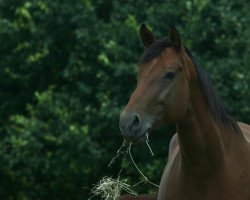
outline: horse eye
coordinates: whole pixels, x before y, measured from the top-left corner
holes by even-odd
[[[173,72],[169,72],[165,75],[165,79],[173,79],[175,77],[175,73]]]

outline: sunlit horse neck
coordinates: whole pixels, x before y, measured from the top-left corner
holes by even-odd
[[[249,140],[250,126],[241,123],[240,125],[229,116],[213,90],[211,82],[208,76],[197,64],[189,50],[184,47],[178,33],[174,28],[170,28],[169,39],[165,39],[156,41],[152,33],[143,25],[140,31],[142,43],[145,45],[145,51],[139,62],[138,79],[137,86],[121,116],[120,123],[120,128],[125,139],[134,142],[141,142],[146,139],[146,135],[150,130],[163,124],[172,122],[176,124],[177,134],[173,137],[170,148],[168,163],[164,171],[161,181],[158,199],[163,200],[178,199],[182,200],[211,199],[239,199],[250,200],[250,149],[247,140]]]

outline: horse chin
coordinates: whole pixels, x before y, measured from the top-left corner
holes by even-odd
[[[147,141],[147,134],[146,133],[139,138],[133,141],[134,144],[141,144]]]
[[[132,142],[134,144],[141,144],[146,142],[147,140],[148,142],[148,136],[150,133],[152,129],[150,128],[147,129],[147,130],[142,133],[144,134],[142,134],[138,137],[134,138]]]

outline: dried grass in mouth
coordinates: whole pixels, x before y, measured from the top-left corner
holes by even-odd
[[[115,162],[118,157],[123,153],[125,153],[125,155],[123,159],[122,166],[118,174],[117,180],[109,177],[105,177],[100,180],[93,188],[91,191],[92,195],[89,199],[93,198],[94,196],[98,196],[102,198],[104,200],[118,200],[121,195],[121,192],[124,191],[128,193],[133,195],[138,196],[137,192],[136,192],[131,188],[143,182],[146,182],[154,186],[159,188],[159,185],[156,184],[148,180],[148,179],[141,171],[135,162],[132,156],[131,151],[132,143],[126,143],[126,141],[122,141],[124,142],[118,150],[116,154],[112,159],[108,166],[109,167],[111,167]],[[120,175],[123,169],[125,160],[127,156],[128,153],[132,162],[139,173],[143,178],[144,179],[140,181],[132,186],[128,184],[127,183],[127,179],[120,179]],[[145,141],[150,152],[152,156],[154,156],[153,152],[148,142],[149,142],[148,137],[148,133],[147,136],[147,140]],[[122,151],[122,150],[122,149],[127,146],[127,147],[126,151]]]

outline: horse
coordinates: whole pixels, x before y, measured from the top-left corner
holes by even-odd
[[[177,132],[170,141],[168,161],[163,172],[160,183],[160,187],[156,199],[163,200],[250,200],[250,125],[235,121],[227,111],[213,88],[211,80],[206,72],[198,63],[189,49],[183,43],[179,33],[175,27],[170,26],[168,37],[160,39],[156,39],[151,31],[143,24],[140,26],[140,35],[141,41],[144,47],[144,52],[138,61],[137,85],[121,115],[119,125],[123,138],[129,142],[136,143],[144,142],[152,130],[168,123],[175,123]]]

